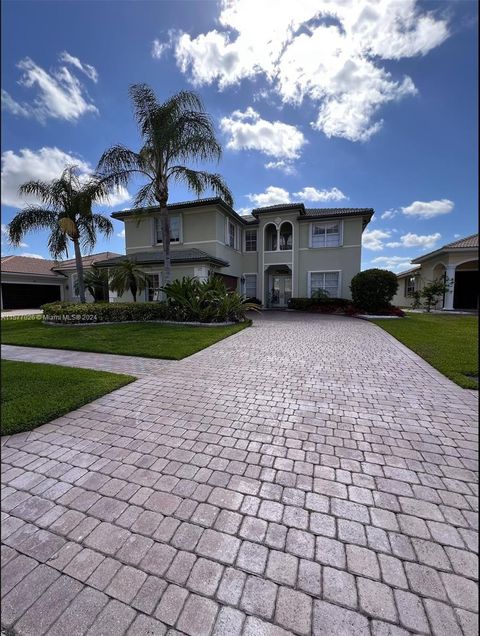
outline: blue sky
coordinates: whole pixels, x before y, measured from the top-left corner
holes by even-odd
[[[161,101],[180,89],[196,89],[214,120],[224,152],[219,169],[234,193],[235,207],[241,214],[257,206],[302,200],[307,207],[373,207],[376,213],[364,236],[363,267],[378,266],[398,270],[407,269],[410,258],[477,231],[477,6],[476,2],[354,1],[350,5],[332,0],[276,0],[275,5],[261,0],[174,2],[113,1],[65,2],[5,0],[2,4],[2,133],[2,224],[7,224],[22,204],[16,193],[18,185],[29,178],[55,178],[66,162],[76,162],[85,173],[92,169],[105,148],[119,142],[137,150],[140,143],[127,95],[130,83],[150,83]],[[2,253],[48,255],[45,232],[27,235],[24,246],[12,251],[2,234]],[[107,243],[100,239],[95,250],[125,251],[121,223],[115,222],[115,234]],[[117,192],[111,206],[100,208],[107,213],[130,206],[129,194],[136,190],[133,183],[127,192]],[[170,202],[193,198],[186,190],[172,188]]]

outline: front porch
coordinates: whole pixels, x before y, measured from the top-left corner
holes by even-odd
[[[289,301],[292,296],[292,270],[290,265],[284,264],[272,265],[267,267],[264,273],[264,306],[268,309],[286,309]]]

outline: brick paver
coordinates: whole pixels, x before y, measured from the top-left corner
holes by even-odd
[[[2,438],[2,627],[25,636],[54,635],[228,634],[377,636],[419,634],[471,636],[477,632],[477,406],[474,394],[460,389],[373,324],[349,318],[271,312],[254,319],[254,326],[180,362],[4,346],[5,357],[132,373],[141,379],[34,431]]]

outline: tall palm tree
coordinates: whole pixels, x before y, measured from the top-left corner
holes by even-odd
[[[152,89],[146,84],[131,85],[129,92],[133,103],[134,115],[139,128],[143,145],[137,153],[121,145],[114,145],[103,153],[98,165],[98,174],[110,186],[126,186],[134,175],[139,175],[147,181],[139,190],[134,201],[134,206],[159,205],[160,213],[164,256],[165,283],[171,282],[170,241],[171,237],[169,216],[167,207],[170,183],[175,182],[184,184],[198,196],[209,189],[224,199],[229,205],[233,204],[232,194],[221,175],[187,167],[186,163],[220,159],[222,150],[215,136],[213,124],[200,99],[194,92],[180,91],[162,104],[158,101]]]
[[[25,183],[18,188],[21,195],[33,195],[41,201],[42,205],[29,205],[17,214],[8,225],[9,241],[14,246],[18,246],[26,234],[31,231],[46,229],[51,231],[48,241],[48,249],[55,260],[64,255],[68,256],[68,248],[69,240],[73,243],[80,301],[85,303],[85,289],[81,249],[91,250],[95,245],[98,232],[108,238],[114,230],[110,220],[101,214],[92,212],[92,204],[108,199],[108,185],[97,178],[92,177],[85,181],[80,180],[78,166],[66,166],[59,179],[48,182],[33,180]]]
[[[112,271],[110,282],[110,289],[115,292],[121,295],[126,291],[130,291],[133,297],[133,301],[136,302],[137,294],[144,290],[147,285],[147,276],[133,260],[126,258],[117,265]]]

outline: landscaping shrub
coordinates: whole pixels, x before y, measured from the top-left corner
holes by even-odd
[[[227,322],[245,322],[247,310],[259,308],[256,304],[250,303],[242,296],[236,292],[228,291],[223,281],[217,277],[201,282],[194,278],[185,278],[176,280],[162,288],[167,300],[163,302],[99,303],[76,304],[65,302],[50,303],[42,306],[44,320],[61,324],[81,324],[111,322],[166,320],[180,322],[222,323]]]
[[[167,298],[166,303],[172,315],[176,316],[175,320],[190,322],[192,321],[205,322],[242,322],[246,320],[246,311],[253,309],[258,309],[257,305],[247,301],[245,297],[234,291],[229,291],[221,278],[212,276],[206,281],[200,281],[195,278],[184,277],[180,280],[176,280],[162,288]]]
[[[390,306],[391,301],[398,289],[398,283],[397,276],[391,271],[379,269],[370,269],[358,273],[352,279],[350,287],[352,294],[353,304],[368,313],[381,313],[386,311]]]
[[[358,312],[350,300],[341,298],[325,297],[315,297],[313,298],[291,298],[288,302],[288,308],[303,311],[322,313],[346,313],[353,314]]]
[[[81,324],[108,322],[142,321],[157,320],[171,320],[169,309],[165,303],[152,302],[134,303],[83,303],[79,304],[64,302],[46,304],[42,306],[44,320],[51,322]]]

